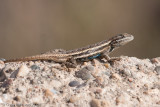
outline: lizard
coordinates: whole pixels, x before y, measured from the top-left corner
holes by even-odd
[[[103,41],[80,48],[66,51],[67,50],[60,49],[56,49],[52,51],[47,52],[39,55],[37,55],[26,57],[14,59],[5,60],[4,63],[13,62],[22,61],[26,61],[43,60],[49,60],[60,63],[63,63],[67,65],[74,66],[75,68],[76,61],[86,61],[94,59],[99,57],[100,58],[104,58],[108,61],[112,59],[109,56],[110,53],[121,46],[122,46],[131,41],[134,39],[134,36],[130,34],[126,33],[122,33],[124,34],[119,34],[107,40],[103,40]]]

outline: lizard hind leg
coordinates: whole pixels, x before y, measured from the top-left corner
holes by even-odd
[[[76,68],[77,67],[77,63],[75,59],[71,58],[70,57],[67,61],[62,63],[62,65],[64,65],[68,68]]]

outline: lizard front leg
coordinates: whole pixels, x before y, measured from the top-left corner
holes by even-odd
[[[114,62],[115,60],[118,61],[122,58],[116,57],[108,57],[110,56],[106,53],[103,53],[100,57],[100,58],[104,58],[109,62]]]

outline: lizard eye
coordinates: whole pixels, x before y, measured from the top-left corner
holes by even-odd
[[[117,40],[115,40],[111,42],[111,47],[115,48],[115,47],[119,46],[119,41]]]

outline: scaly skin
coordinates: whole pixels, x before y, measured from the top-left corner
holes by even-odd
[[[126,44],[127,43],[133,40],[135,38],[131,35],[126,33],[122,34],[120,34],[109,39],[110,40],[105,40],[88,46],[77,49],[66,51],[62,49],[56,49],[52,51],[48,52],[47,52],[43,54],[32,56],[21,58],[14,59],[3,61],[6,63],[10,62],[25,61],[42,60],[52,60],[52,61],[61,63],[66,62],[71,62],[72,64],[72,60],[90,60],[101,56],[102,57],[106,58],[108,60],[110,59],[108,55],[114,50],[119,47]]]

